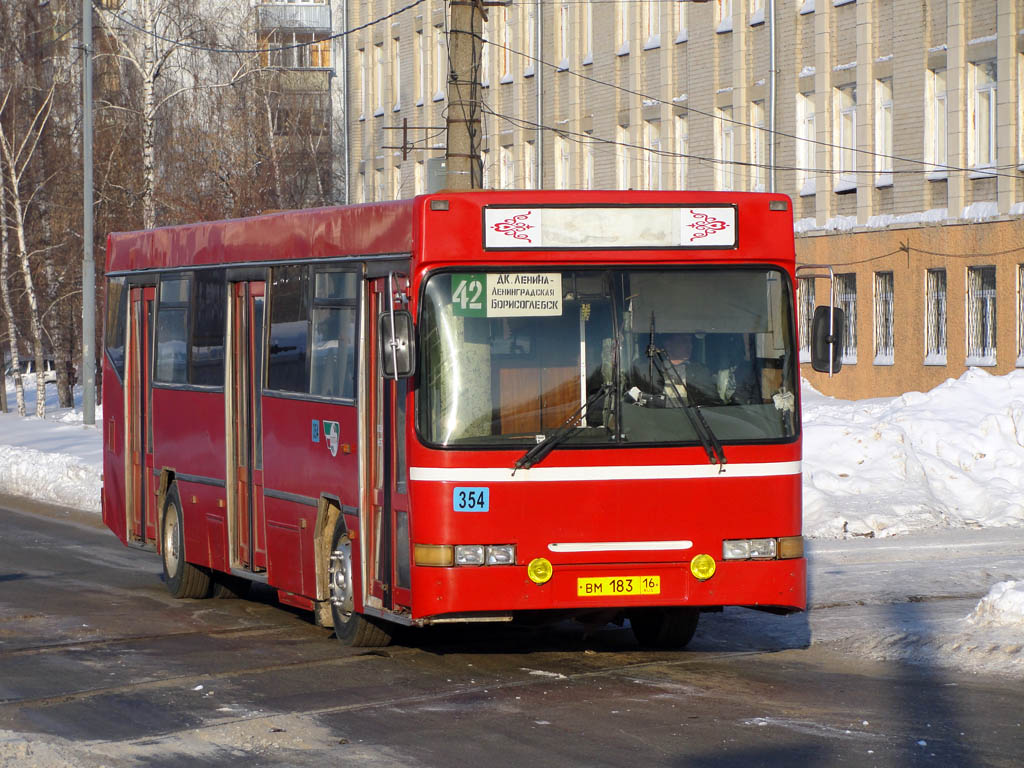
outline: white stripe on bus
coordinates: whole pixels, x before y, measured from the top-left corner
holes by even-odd
[[[462,467],[447,468],[439,467],[411,467],[409,471],[412,481],[487,483],[502,482],[537,482],[680,479],[784,476],[799,475],[801,471],[801,461],[785,462],[747,463],[726,464],[721,471],[718,465],[707,464],[685,465],[538,467],[513,471],[510,467],[488,467],[484,468]]]
[[[688,540],[676,540],[674,541],[646,541],[624,542],[578,542],[552,543],[548,544],[548,549],[553,552],[595,552],[618,551],[661,551],[684,550],[693,548],[693,542]]]

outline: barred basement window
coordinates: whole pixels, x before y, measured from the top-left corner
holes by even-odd
[[[844,364],[857,364],[857,298],[856,275],[852,273],[835,275],[836,295],[837,304],[845,314],[845,327],[842,341],[841,360]]]
[[[986,366],[996,366],[996,272],[994,266],[968,267],[967,282],[967,365]]]
[[[800,345],[799,356],[800,362],[811,362],[811,336],[813,317],[815,306],[815,282],[813,278],[799,278],[797,287],[798,307],[798,316]]]
[[[925,323],[925,365],[945,365],[947,350],[946,327],[946,304],[947,300],[946,285],[946,270],[942,268],[926,270]]]
[[[874,336],[875,350],[874,365],[892,365],[894,361],[894,352],[893,291],[894,284],[892,272],[876,272],[874,278]]]

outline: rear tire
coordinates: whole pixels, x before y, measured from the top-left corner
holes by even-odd
[[[166,494],[161,527],[161,543],[164,580],[171,595],[176,598],[205,598],[210,592],[210,576],[207,571],[187,562],[184,545],[183,526],[183,515],[179,496],[176,487],[172,485]]]
[[[686,646],[695,634],[699,618],[699,609],[686,607],[640,609],[629,613],[629,618],[633,633],[639,645],[646,648],[680,649]]]
[[[345,645],[356,647],[383,647],[389,645],[392,639],[392,633],[390,624],[380,619],[363,615],[354,611],[354,564],[352,552],[352,543],[343,524],[339,521],[333,537],[328,574],[332,615],[336,637]]]

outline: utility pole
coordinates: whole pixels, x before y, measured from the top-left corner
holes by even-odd
[[[96,383],[95,376],[95,276],[93,250],[93,104],[92,81],[93,70],[92,41],[92,0],[82,0],[83,111],[83,213],[82,342],[83,423],[90,426],[95,424]]]
[[[482,0],[449,0],[449,60],[447,130],[447,188],[460,190],[482,188],[480,97],[481,89],[479,80],[482,48],[482,23],[486,18]]]

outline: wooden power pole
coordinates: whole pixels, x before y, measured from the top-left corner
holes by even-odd
[[[451,189],[477,189],[482,187],[480,99],[481,95],[480,76],[483,22],[486,18],[482,0],[449,0],[450,15],[447,132],[447,187]]]

